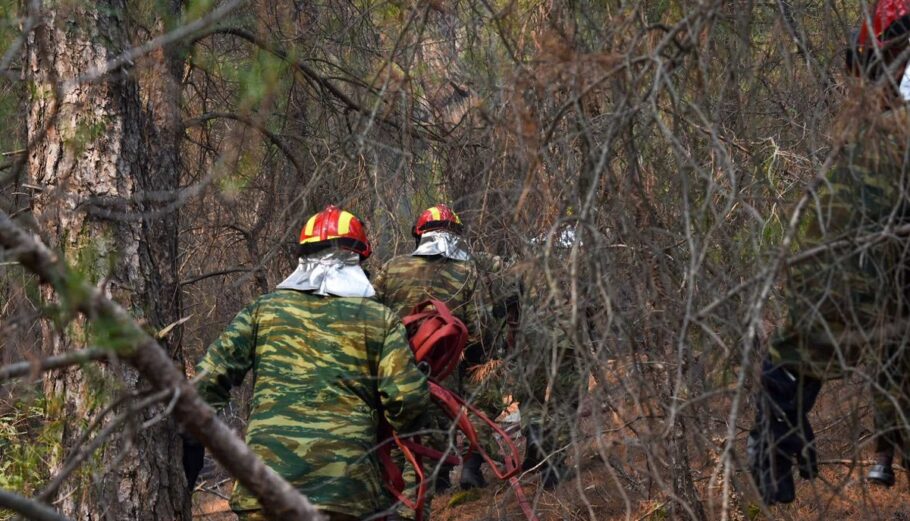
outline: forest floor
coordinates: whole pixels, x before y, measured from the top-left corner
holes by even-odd
[[[906,473],[900,472],[897,485],[891,489],[865,486],[861,481],[863,470],[859,467],[851,471],[845,466],[831,466],[822,470],[819,482],[848,484],[840,494],[832,494],[827,486],[802,481],[798,490],[798,501],[791,505],[772,507],[769,516],[753,508],[736,512],[732,519],[766,520],[771,519],[796,520],[823,519],[827,521],[856,520],[877,520],[910,521],[910,486]],[[628,506],[615,488],[605,481],[603,473],[583,472],[581,482],[577,479],[567,482],[550,493],[538,488],[534,480],[529,480],[524,488],[541,521],[582,520],[613,520],[654,521],[669,519],[666,501],[631,495]],[[434,503],[433,519],[439,521],[521,521],[525,519],[509,487],[498,484],[481,491],[466,493],[456,492],[438,496]],[[232,521],[237,518],[231,513],[226,500],[210,493],[197,492],[194,508],[194,519],[210,521]],[[580,485],[584,488],[590,507],[590,512],[578,492]],[[219,488],[221,493],[230,493],[230,483]]]
[[[886,489],[865,483],[863,479],[871,452],[868,435],[871,422],[867,398],[857,384],[839,383],[827,386],[812,416],[820,444],[821,474],[814,482],[798,479],[797,501],[790,505],[778,506],[762,511],[743,471],[738,471],[734,479],[737,489],[745,491],[732,494],[729,499],[731,519],[756,520],[873,520],[910,521],[910,476],[897,466],[898,480],[896,487]],[[644,456],[626,448],[605,465],[596,445],[590,440],[582,448],[577,474],[552,491],[542,490],[534,473],[520,477],[524,492],[541,521],[584,520],[600,520],[659,521],[674,518],[659,479],[648,478],[649,466]],[[439,521],[521,521],[525,518],[508,483],[492,482],[485,490],[465,492],[454,491],[438,496],[433,503],[433,519]],[[225,521],[237,519],[230,512],[226,498],[230,493],[231,481],[221,479],[217,487],[200,486],[194,497],[194,519],[210,521]],[[721,519],[721,493],[709,485],[711,476],[710,457],[693,453],[692,460],[697,487],[706,504],[709,519]],[[737,450],[743,454],[743,431]],[[457,484],[458,468],[451,476]]]

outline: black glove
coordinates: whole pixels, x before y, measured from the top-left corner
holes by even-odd
[[[792,472],[793,463],[798,464],[799,473],[803,478],[812,479],[818,474],[818,461],[814,433],[808,419],[808,414],[815,402],[821,387],[821,381],[810,377],[797,375],[779,366],[774,366],[768,361],[764,361],[761,379],[761,391],[758,401],[759,405],[755,425],[748,437],[747,450],[749,464],[753,477],[766,504],[789,503],[795,499],[795,488]]]
[[[205,451],[204,446],[189,433],[181,433],[183,451],[182,462],[187,482],[189,492],[192,493],[199,475],[203,467]]]

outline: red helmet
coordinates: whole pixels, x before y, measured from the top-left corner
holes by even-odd
[[[425,232],[437,230],[448,230],[460,234],[464,228],[458,215],[447,206],[442,203],[422,211],[413,229],[413,236],[420,237]]]
[[[852,37],[851,46],[847,53],[847,69],[856,74],[865,74],[874,80],[881,74],[882,70],[901,54],[907,43],[907,34],[910,30],[910,0],[878,0],[870,14],[871,28],[864,17],[859,29]],[[880,55],[884,63],[879,62]]]
[[[328,205],[324,210],[310,217],[301,232],[298,251],[300,256],[311,254],[332,247],[348,250],[359,254],[363,260],[368,258],[372,252],[363,224],[356,216],[333,205]]]

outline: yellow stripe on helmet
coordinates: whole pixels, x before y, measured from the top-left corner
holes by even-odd
[[[304,231],[304,235],[309,236],[313,235],[316,222],[317,218],[320,214],[315,214],[308,220],[305,226]],[[300,242],[308,242],[308,239]]]
[[[350,225],[354,215],[348,212],[342,211],[339,217],[337,229],[338,231],[338,235],[341,236],[347,235],[350,231]]]
[[[429,209],[433,221],[437,221],[441,220],[441,213],[439,209],[435,206]]]

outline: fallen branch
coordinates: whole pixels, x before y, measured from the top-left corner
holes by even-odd
[[[66,518],[49,507],[38,502],[7,490],[0,489],[0,509],[9,509],[29,519],[37,521],[70,521]]]
[[[49,284],[61,295],[66,295],[74,308],[92,319],[104,319],[119,328],[119,335],[129,347],[118,352],[119,356],[133,367],[157,390],[173,389],[181,394],[174,407],[174,415],[186,430],[196,437],[229,472],[258,499],[267,515],[274,519],[305,521],[320,521],[325,519],[309,501],[265,464],[229,427],[217,418],[214,410],[200,397],[195,388],[174,365],[167,353],[121,306],[109,299],[95,287],[73,276],[63,261],[59,258],[36,237],[26,232],[13,222],[6,213],[0,211],[0,246],[6,249],[7,257],[18,260],[22,266],[38,276],[42,282]]]
[[[26,361],[14,363],[0,368],[0,382],[2,382],[27,375],[37,375],[46,371],[67,367],[72,365],[81,364],[91,361],[102,359],[109,355],[109,351],[98,348],[87,348],[89,349],[71,352],[35,361]]]

